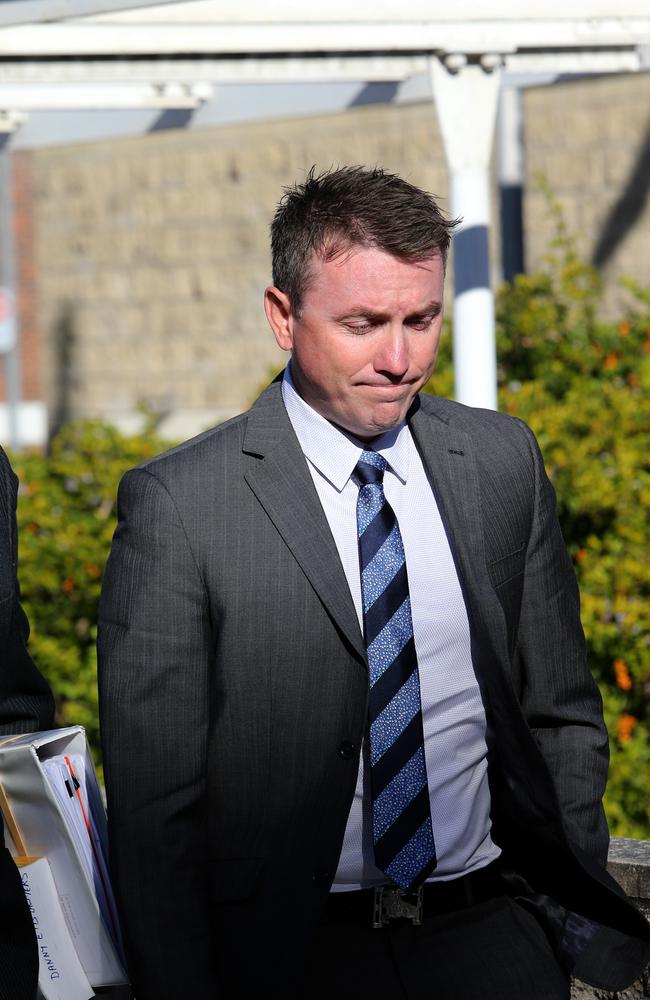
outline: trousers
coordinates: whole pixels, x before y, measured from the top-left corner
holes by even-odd
[[[569,975],[559,965],[545,931],[535,916],[519,902],[504,894],[458,911],[424,918],[420,926],[397,920],[380,929],[373,929],[370,923],[341,919],[326,912],[308,956],[302,996],[315,1000],[424,1000],[568,1000],[570,993]]]

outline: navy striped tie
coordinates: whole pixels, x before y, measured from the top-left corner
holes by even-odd
[[[414,641],[406,565],[402,539],[395,515],[384,495],[383,480],[386,462],[376,451],[363,451],[352,477],[359,487],[357,518],[365,635],[369,673],[369,740],[375,865],[402,888],[410,891],[424,881],[436,863],[424,750],[418,667]]]

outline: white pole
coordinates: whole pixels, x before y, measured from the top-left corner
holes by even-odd
[[[496,354],[493,293],[491,287],[488,239],[490,219],[490,190],[489,167],[497,105],[500,75],[498,60],[484,55],[482,65],[467,65],[464,56],[449,57],[445,66],[437,58],[430,61],[432,86],[450,173],[450,213],[463,218],[454,240],[454,278],[453,347],[456,399],[468,405],[493,409],[497,408]]]
[[[11,161],[11,155],[8,136],[2,136],[4,142],[0,143],[0,271],[3,283],[14,295],[14,302],[18,302],[15,295],[16,283],[16,272],[14,248],[13,217],[13,199]],[[19,416],[21,397],[21,377],[19,327],[16,306],[15,317],[15,340],[5,355],[5,381],[8,412],[9,446],[16,450],[20,444]]]
[[[503,279],[510,282],[524,270],[523,233],[522,211],[524,176],[523,117],[521,93],[517,85],[511,84],[501,88],[496,128],[496,165],[500,197],[501,275]]]

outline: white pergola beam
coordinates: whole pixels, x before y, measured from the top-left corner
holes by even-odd
[[[401,81],[427,71],[427,56],[370,54],[362,56],[313,56],[213,58],[205,57],[126,60],[119,58],[108,61],[92,59],[0,61],[0,85],[93,85],[191,83],[197,81],[219,84],[303,81],[322,82],[349,81]],[[643,50],[590,50],[563,52],[514,53],[503,56],[504,70],[513,73],[580,73],[637,72],[647,65]]]
[[[157,109],[193,109],[212,96],[212,88],[210,84],[185,85],[177,83],[153,84],[74,85],[42,86],[6,85],[0,81],[0,108],[16,111],[37,111],[70,109],[84,110],[150,108]]]
[[[0,3],[0,27],[14,25],[31,24],[41,22],[53,22],[65,19],[100,15],[138,8],[153,7],[177,3],[179,0],[14,0],[10,3]]]
[[[196,58],[127,60],[117,59],[108,61],[84,59],[13,62],[9,61],[0,62],[0,86],[27,84],[37,85],[94,84],[117,85],[127,83],[155,83],[204,81],[210,83],[246,83],[318,81],[329,83],[336,81],[400,81],[427,70],[427,56],[389,56],[369,54],[361,57],[348,56],[264,58],[246,57],[231,59]]]
[[[508,72],[517,73],[587,74],[608,73],[637,72],[647,67],[647,59],[643,46],[632,49],[591,49],[575,50],[567,52],[557,51],[505,54],[504,59],[504,67]]]
[[[629,48],[647,44],[650,34],[650,17],[568,21],[447,22],[395,23],[245,24],[171,24],[83,23],[76,21],[5,28],[0,28],[0,57],[113,56],[205,54],[235,55],[253,53],[260,55],[325,52],[336,54],[373,52],[380,53],[430,53],[461,52],[468,55],[529,51],[578,49]]]
[[[505,22],[513,18],[534,20],[618,17],[647,17],[647,0],[524,0],[514,9],[500,0],[454,0],[453,5],[432,4],[430,0],[403,0],[399,5],[393,0],[358,0],[353,4],[348,0],[281,0],[247,0],[187,0],[169,4],[164,2],[150,10],[147,20],[164,22],[179,21],[261,22],[272,21],[285,23],[339,21],[343,22],[434,21],[440,22],[483,21]],[[126,10],[117,14],[102,16],[102,20],[135,22],[140,18],[136,2],[134,11]]]

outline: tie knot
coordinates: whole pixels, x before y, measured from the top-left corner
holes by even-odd
[[[369,450],[364,450],[352,474],[352,478],[360,488],[367,485],[375,483],[382,483],[385,470],[387,466],[386,460],[377,452]]]

